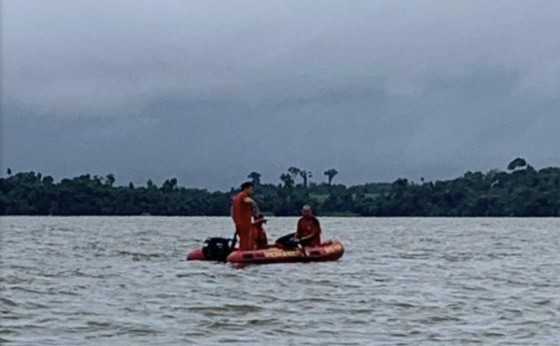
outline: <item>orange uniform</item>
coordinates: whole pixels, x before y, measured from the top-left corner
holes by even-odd
[[[239,238],[239,250],[251,250],[255,249],[255,238],[253,235],[252,219],[252,204],[244,201],[245,198],[249,197],[248,193],[242,191],[234,196],[232,204],[232,215]]]
[[[263,226],[263,222],[261,222],[253,224],[253,235],[255,238],[256,248],[259,249],[264,249],[268,247],[268,239],[266,231]]]
[[[299,239],[303,238],[311,237],[302,241],[302,245],[307,246],[317,246],[321,244],[321,240],[320,237],[322,232],[320,226],[318,219],[313,216],[305,216],[300,218],[297,225],[296,237]]]

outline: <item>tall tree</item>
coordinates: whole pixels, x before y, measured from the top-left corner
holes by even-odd
[[[302,178],[302,183],[304,188],[307,188],[308,184],[308,180],[312,177],[312,173],[310,171],[304,170],[301,169],[297,167],[292,166],[288,168],[289,175],[290,173],[294,178],[298,177],[298,176]]]
[[[112,187],[115,182],[115,175],[111,173],[106,175],[106,185],[110,187]]]
[[[261,176],[262,175],[257,172],[252,171],[247,177],[247,178],[251,179],[252,183],[256,186],[261,184],[261,179],[260,181]]]
[[[329,186],[331,184],[333,179],[338,173],[338,171],[336,169],[332,168],[322,173],[327,176]]]
[[[303,180],[303,187],[306,188],[308,187],[308,179],[312,177],[312,172],[304,170],[300,170],[299,174],[302,178]]]
[[[525,159],[519,157],[515,159],[508,164],[507,169],[510,171],[514,171],[514,170],[527,167],[527,163]]]
[[[294,180],[293,180],[291,175],[286,173],[282,173],[280,177],[280,180],[284,183],[284,187],[287,188],[292,188],[294,185]]]
[[[289,174],[291,174],[294,178],[300,175],[301,169],[300,169],[296,167],[292,166],[293,167],[289,167],[288,170]]]
[[[161,188],[162,191],[169,192],[176,190],[177,190],[178,183],[177,178],[171,178],[173,179],[169,179],[165,180]]]

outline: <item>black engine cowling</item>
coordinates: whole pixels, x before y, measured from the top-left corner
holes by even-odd
[[[225,261],[227,257],[231,251],[230,244],[231,240],[225,238],[213,237],[211,238],[207,238],[204,242],[202,249],[203,254],[205,259],[212,260]]]

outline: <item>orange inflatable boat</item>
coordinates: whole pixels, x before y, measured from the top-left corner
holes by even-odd
[[[187,256],[186,260],[208,260],[223,261],[231,263],[239,263],[260,264],[273,263],[296,262],[314,262],[335,261],[342,257],[344,253],[344,248],[342,243],[337,240],[324,242],[318,246],[306,247],[296,247],[286,248],[276,245],[272,245],[265,249],[246,251],[242,251],[235,249],[231,252],[229,248],[231,240],[223,238],[209,238],[205,242],[203,247],[192,251]]]

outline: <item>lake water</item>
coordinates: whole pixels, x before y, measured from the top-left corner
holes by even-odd
[[[185,254],[202,243],[206,236],[231,236],[232,226],[229,218],[101,217],[1,217],[0,275],[0,344],[13,345],[209,345],[226,343],[248,345],[560,345],[560,219],[350,218],[321,218],[325,238],[337,238],[343,241],[346,252],[340,261],[325,263],[260,265],[237,268],[221,263],[184,261]],[[270,218],[267,229],[273,239],[295,228],[296,218]]]

